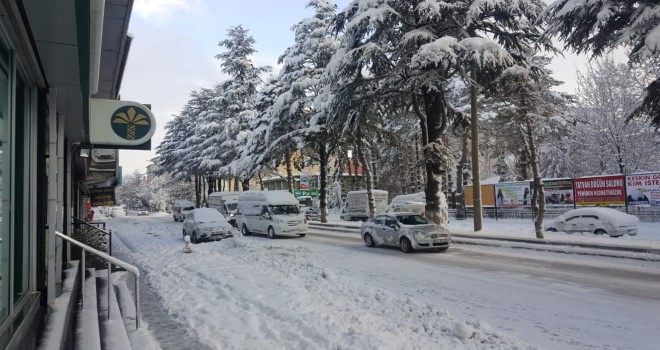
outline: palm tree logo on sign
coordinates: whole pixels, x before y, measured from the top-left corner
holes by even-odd
[[[139,107],[135,106],[124,106],[114,111],[111,123],[113,131],[120,137],[127,140],[136,140],[142,138],[149,132],[151,125],[150,119],[147,113]]]

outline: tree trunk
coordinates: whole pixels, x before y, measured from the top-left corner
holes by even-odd
[[[319,204],[321,216],[321,223],[328,223],[327,195],[327,170],[328,156],[326,146],[324,142],[319,142],[319,161],[320,165],[319,176],[320,189],[319,200]]]
[[[476,232],[482,230],[482,214],[481,193],[480,180],[479,157],[479,131],[478,124],[477,101],[477,92],[476,79],[477,77],[476,70],[472,69],[471,74],[470,94],[471,100],[471,144],[473,193],[473,213],[474,231]]]
[[[292,169],[291,153],[287,151],[286,153],[285,151],[285,162],[286,166],[287,178],[288,191],[293,194],[294,189],[293,168]]]
[[[456,219],[465,219],[465,197],[463,185],[464,179],[464,171],[467,164],[468,144],[468,136],[467,132],[464,132],[461,138],[462,142],[462,147],[461,158],[457,167],[456,182]]]
[[[424,106],[426,117],[426,122],[428,137],[428,143],[424,149],[424,155],[427,177],[425,214],[428,219],[438,224],[446,225],[448,221],[445,212],[440,210],[442,202],[440,196],[444,196],[441,186],[442,182],[442,161],[435,158],[439,155],[433,153],[431,148],[440,149],[443,145],[442,135],[446,126],[446,107],[443,93],[431,88],[424,88]],[[435,148],[434,144],[438,145]]]
[[[261,173],[259,171],[258,176],[260,187],[260,188],[263,192],[264,188],[263,181]]]
[[[364,153],[368,153],[368,146],[366,150],[364,150],[362,136],[360,127],[358,127],[357,134],[357,149],[358,157],[362,166],[362,172],[366,179],[366,185],[368,201],[369,213],[369,217],[372,218],[376,215],[376,209],[375,202],[373,194],[373,179],[369,162],[368,155]]]
[[[233,181],[234,183],[234,191],[237,192],[239,191],[239,179],[238,177],[234,177]]]
[[[533,174],[534,180],[534,185],[532,201],[532,208],[535,216],[534,219],[536,237],[540,239],[544,239],[543,221],[545,209],[545,199],[543,184],[541,180],[541,175],[539,169],[540,168],[534,127],[531,120],[527,116],[525,124],[526,126],[527,141],[526,148],[527,148]]]
[[[200,177],[199,175],[195,175],[194,177],[195,187],[195,191],[196,207],[200,208],[201,202]]]
[[[249,185],[250,180],[249,178],[247,179],[242,180],[241,184],[242,186],[242,191],[247,191],[251,188],[249,188],[250,184]]]

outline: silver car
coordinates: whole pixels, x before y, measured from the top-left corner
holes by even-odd
[[[379,215],[361,225],[361,234],[365,244],[369,247],[373,247],[376,245],[399,246],[403,252],[409,253],[415,250],[435,249],[441,251],[447,250],[451,242],[451,235],[447,229],[432,222],[418,214],[401,212],[403,213],[391,213]]]
[[[197,243],[201,241],[214,241],[233,236],[232,230],[233,228],[222,214],[215,209],[211,208],[198,208],[191,211],[185,218],[183,222],[183,235],[189,235],[192,243]]]

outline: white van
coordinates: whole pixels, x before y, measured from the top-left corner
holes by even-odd
[[[237,210],[238,198],[241,192],[214,192],[208,195],[207,204],[209,208],[213,208],[217,210],[225,216],[229,223],[235,227],[237,227],[236,222],[236,214]]]
[[[193,202],[189,200],[175,200],[173,207],[173,215],[174,221],[183,221],[188,213],[192,212],[196,208]]]
[[[240,222],[242,234],[246,236],[256,233],[266,234],[271,239],[279,235],[297,236],[304,237],[308,230],[308,224],[303,212],[301,213],[298,206],[299,202],[292,194],[285,190],[267,191],[250,190],[241,193],[238,199],[238,214],[237,222]]]
[[[414,213],[419,215],[424,216],[426,203],[426,197],[425,192],[418,192],[418,193],[399,195],[394,197],[392,201],[388,207],[387,206],[386,212],[405,212]]]
[[[347,193],[345,206],[340,217],[342,220],[351,221],[361,220],[364,221],[369,218],[369,214],[368,195],[367,190],[359,190],[357,191],[351,191]],[[388,192],[383,190],[373,190],[372,193],[374,198],[376,209],[376,214],[384,213],[388,204]]]

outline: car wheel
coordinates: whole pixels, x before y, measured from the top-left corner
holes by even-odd
[[[243,224],[241,230],[242,235],[245,236],[250,236],[251,234],[247,228],[245,224]]]
[[[400,244],[401,250],[405,253],[411,253],[413,252],[413,248],[411,243],[409,239],[405,237],[404,237],[400,240]]]
[[[193,244],[197,244],[198,243],[197,236],[196,232],[193,232],[191,239],[191,241]]]
[[[272,239],[276,238],[276,235],[274,230],[272,226],[271,225],[268,229],[267,234],[268,238]]]
[[[556,232],[558,231],[554,228],[549,228],[545,231],[552,232]]]
[[[299,234],[299,238],[300,236],[301,238],[306,236],[306,234]]]
[[[369,247],[374,247],[375,245],[375,243],[372,236],[368,233],[367,232],[364,236],[364,241],[366,246]]]
[[[602,229],[596,229],[594,232],[594,234],[599,235],[607,234],[607,231],[606,231]]]

